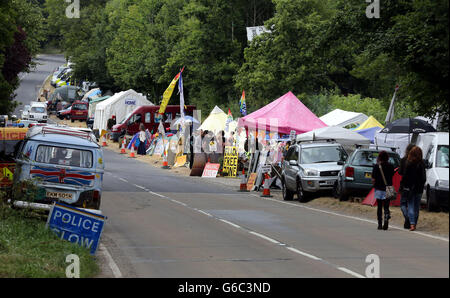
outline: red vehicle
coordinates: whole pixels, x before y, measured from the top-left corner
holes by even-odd
[[[162,121],[165,129],[169,128],[171,122],[180,116],[180,105],[168,105],[161,120],[158,119],[158,112],[161,106],[154,106],[146,105],[144,106],[139,106],[117,124],[113,126],[111,133],[113,141],[117,142],[122,132],[124,132],[129,135],[135,135],[139,130],[140,123],[143,123],[146,129],[153,133],[157,132],[160,121]],[[193,112],[196,108],[194,105],[188,105],[185,109],[185,115],[193,116]]]
[[[88,117],[88,111],[89,105],[88,107],[88,102],[79,101],[77,100],[72,104],[69,114],[70,112],[70,117],[72,122],[76,121],[74,120],[86,121]]]

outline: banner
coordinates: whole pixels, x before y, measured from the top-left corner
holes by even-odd
[[[184,123],[184,115],[185,117],[184,109],[185,103],[184,99],[183,82],[182,74],[180,71],[179,83],[179,87],[178,85],[180,96],[180,115],[183,120],[182,120]]]
[[[202,177],[207,178],[216,178],[218,171],[220,167],[220,164],[216,163],[206,163],[206,164],[203,171]]]
[[[167,106],[176,84],[179,79],[180,76],[182,71],[180,71],[175,77],[172,81],[169,86],[166,90],[163,95],[163,99],[160,105],[159,113],[160,115],[164,114],[165,110]]]

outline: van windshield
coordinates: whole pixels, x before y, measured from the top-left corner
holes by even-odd
[[[87,106],[84,104],[74,104],[72,107],[73,110],[87,110]]]
[[[119,123],[120,124],[126,123],[124,122],[131,116],[132,112],[128,113],[125,117],[125,118],[122,119]]]
[[[436,167],[449,168],[449,146],[447,145],[440,145],[439,147],[438,145],[436,160]]]
[[[31,112],[38,113],[44,113],[46,112],[44,107],[32,107],[31,110]]]
[[[91,168],[93,164],[92,161],[92,152],[87,150],[72,149],[70,148],[40,145],[37,150],[36,157],[36,162],[42,163],[71,166],[86,168]]]

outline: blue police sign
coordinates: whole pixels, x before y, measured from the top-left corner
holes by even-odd
[[[95,254],[103,228],[106,217],[70,206],[56,202],[52,206],[47,222],[47,227],[53,231],[62,239],[72,242],[89,249],[91,254]]]

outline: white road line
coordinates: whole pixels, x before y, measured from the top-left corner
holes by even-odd
[[[280,244],[283,244],[278,241],[264,235],[251,231],[249,233],[256,236],[266,240],[275,244],[282,245]]]
[[[201,210],[197,209],[196,208],[197,211],[207,216],[212,217],[214,216],[210,214]]]
[[[223,219],[218,218],[220,219],[219,220],[236,228],[240,229],[242,227],[238,225]]]
[[[168,198],[166,196],[156,193],[152,191],[148,191],[149,193],[160,197],[163,198]]]
[[[187,204],[184,203],[173,199],[171,199],[172,202],[182,205],[186,207],[187,207]]]
[[[146,190],[146,188],[145,187],[134,184],[133,183],[134,186],[141,189]]]
[[[342,271],[358,278],[367,278],[364,276],[359,274],[344,267],[337,267],[338,270]]]
[[[289,250],[296,253],[312,259],[317,261],[321,261],[322,259],[320,258],[305,252],[304,252],[292,247],[285,247]]]
[[[129,182],[125,179],[120,177],[118,179],[126,183],[127,183]]]
[[[99,244],[99,249],[102,251],[106,258],[109,266],[112,271],[115,278],[121,278],[122,276],[122,274],[119,268],[110,254],[107,249],[103,244]]]

